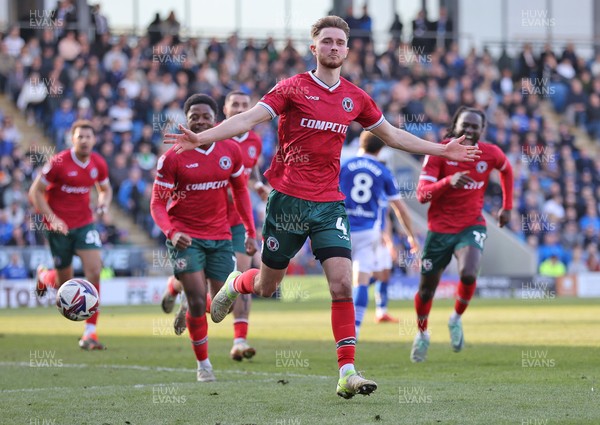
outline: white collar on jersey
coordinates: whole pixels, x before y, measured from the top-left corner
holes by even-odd
[[[89,163],[90,163],[90,159],[88,157],[88,159],[85,163],[80,161],[77,157],[75,153],[74,147],[70,149],[71,156],[73,160],[76,164],[82,168],[86,168]]]
[[[214,150],[215,146],[215,142],[213,142],[210,147],[206,150],[202,149],[199,147],[195,148],[194,150],[200,153],[206,155],[208,155]]]
[[[337,88],[340,84],[340,80],[337,81],[333,86],[329,86],[313,74],[317,70],[312,70],[308,72],[312,79],[318,84],[324,88],[331,92]]]
[[[240,143],[244,142],[249,136],[249,132],[246,132],[240,136],[236,136],[232,137],[232,139]]]

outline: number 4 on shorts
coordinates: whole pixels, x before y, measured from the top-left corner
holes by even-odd
[[[338,217],[336,224],[336,228],[341,231],[342,231],[343,235],[347,236],[347,229],[342,217]]]

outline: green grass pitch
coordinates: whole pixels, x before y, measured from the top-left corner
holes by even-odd
[[[372,296],[357,348],[357,369],[380,386],[372,396],[344,400],[336,396],[337,367],[330,323],[330,305],[324,279],[290,277],[282,301],[260,300],[253,303],[249,336],[258,353],[252,361],[234,362],[228,356],[232,341],[231,317],[217,325],[209,321],[210,356],[218,383],[196,383],[195,363],[187,332],[178,338],[171,330],[172,316],[162,314],[159,306],[103,307],[99,322],[99,334],[109,349],[102,352],[82,352],[76,343],[84,325],[63,319],[54,308],[0,310],[0,424],[265,424],[282,425],[303,424],[600,424],[600,310],[597,300],[557,299],[535,300],[474,300],[463,320],[466,344],[463,353],[451,352],[446,321],[452,309],[451,300],[435,300],[430,320],[432,342],[426,363],[411,364],[408,353],[416,330],[412,301],[391,301],[390,313],[401,318],[401,324],[374,324]]]

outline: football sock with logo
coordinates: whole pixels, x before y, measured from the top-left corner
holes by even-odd
[[[354,287],[353,291],[353,295],[355,314],[355,319],[356,335],[357,335],[366,311],[368,304],[368,286],[364,285],[359,285]]]
[[[458,315],[462,315],[468,306],[470,301],[474,294],[476,287],[476,282],[472,282],[474,284],[466,285],[461,281],[457,288],[457,295],[455,303],[455,311]]]
[[[255,276],[261,271],[258,269],[250,269],[240,275],[230,283],[230,289],[241,294],[250,294],[254,293],[254,284]]]
[[[338,363],[339,368],[348,364],[354,364],[356,339],[355,334],[355,329],[354,306],[351,298],[332,300],[331,313],[331,320],[334,339],[336,343],[336,347]]]
[[[191,317],[189,311],[186,314],[186,322],[193,350],[198,361],[203,361],[208,359],[208,326],[206,316],[205,314],[199,317]]]
[[[429,300],[428,302],[424,303],[417,292],[414,299],[415,307],[417,315],[417,323],[419,331],[424,332],[427,330],[429,313],[431,309],[433,300]]]

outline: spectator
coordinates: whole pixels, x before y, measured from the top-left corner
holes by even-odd
[[[25,266],[20,254],[15,252],[10,255],[9,263],[0,271],[0,277],[7,279],[29,279],[29,274],[27,269]]]
[[[8,245],[12,241],[13,237],[14,226],[12,224],[9,220],[7,214],[5,210],[0,210],[0,245]]]
[[[177,20],[175,16],[175,12],[171,11],[165,21],[161,22],[161,33],[163,36],[168,35],[172,36],[173,40],[173,44],[179,44],[179,38],[180,24]]]
[[[431,53],[432,49],[436,39],[430,38],[429,32],[433,25],[427,19],[427,13],[425,9],[421,9],[418,13],[416,18],[412,22],[412,28],[413,32],[411,44],[415,55],[421,55]]]
[[[401,22],[400,15],[397,13],[394,14],[394,19],[391,26],[389,31],[390,31],[392,38],[392,39],[396,45],[397,46],[399,46],[402,40],[403,23]]]
[[[101,13],[101,6],[99,3],[92,6],[91,10],[92,16],[91,14],[91,19],[94,26],[96,39],[102,36],[105,34],[109,34],[109,25],[107,17]]]
[[[574,274],[588,272],[589,270],[583,258],[583,250],[581,246],[574,246],[572,253],[572,258],[570,263],[568,267],[568,274]]]
[[[539,275],[543,276],[556,278],[564,276],[566,273],[566,268],[565,264],[560,261],[557,255],[553,254],[549,258],[542,262],[539,268]]]
[[[439,48],[444,48],[448,50],[453,42],[453,25],[452,21],[448,16],[447,9],[444,7],[440,7],[438,21],[434,22],[432,26],[433,29],[436,33],[437,40],[436,45]]]
[[[14,24],[10,29],[7,35],[2,42],[6,49],[7,54],[15,58],[19,57],[22,49],[25,45],[25,41],[20,37],[19,32],[19,26]]]
[[[142,175],[141,170],[137,167],[135,167],[130,170],[128,177],[120,186],[117,198],[120,206],[130,213],[135,217],[136,217],[140,208],[140,203],[147,183],[142,180]]]
[[[159,13],[155,13],[155,16],[153,20],[149,25],[147,29],[147,33],[149,40],[150,45],[153,46],[159,42],[162,38],[162,31],[161,33],[162,25],[162,21]]]
[[[72,64],[75,60],[81,53],[81,46],[77,40],[76,37],[75,31],[68,31],[65,36],[58,44],[58,53],[68,64]]]

